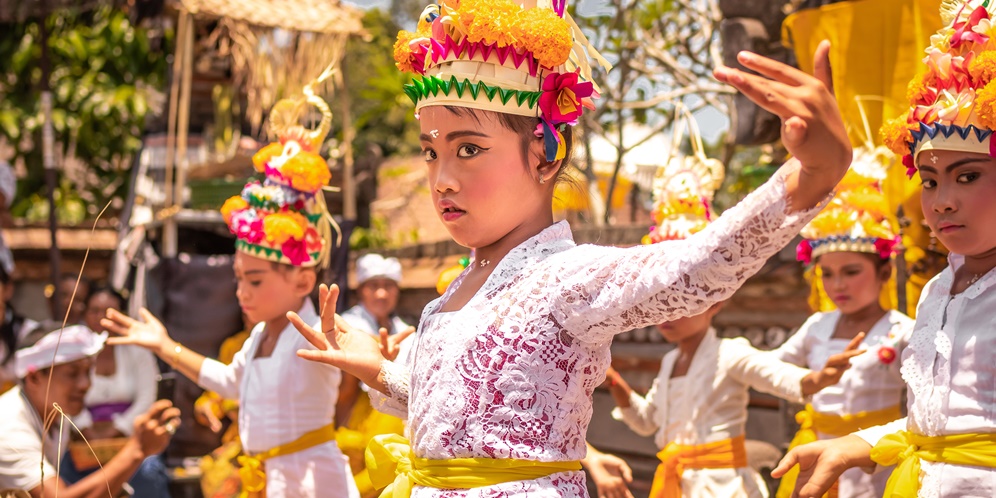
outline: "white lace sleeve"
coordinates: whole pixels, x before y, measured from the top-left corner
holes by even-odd
[[[798,161],[791,161],[778,170],[775,176],[704,230],[685,240],[626,248],[598,248],[598,252],[581,264],[564,262],[551,305],[553,316],[573,335],[584,342],[607,343],[615,334],[703,312],[712,304],[726,299],[792,238],[829,200],[830,196],[817,206],[801,212],[790,212],[786,188],[786,176],[799,167]]]
[[[395,361],[385,361],[381,363],[382,379],[389,391],[385,394],[371,388],[369,393],[372,406],[380,412],[406,420],[408,416],[408,404],[410,389],[410,374],[409,359],[414,341],[414,334],[401,343],[399,354]]]

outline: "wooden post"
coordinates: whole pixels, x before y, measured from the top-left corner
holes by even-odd
[[[178,165],[174,181],[168,181],[166,185],[167,205],[166,219],[164,220],[163,253],[166,258],[173,258],[177,255],[178,229],[175,216],[179,208],[183,207],[183,193],[188,165],[187,154],[187,141],[189,129],[189,118],[192,76],[192,56],[194,25],[192,14],[182,9],[180,15],[180,23],[185,26],[182,37],[178,37],[177,53],[182,56],[174,64],[174,69],[178,63],[181,69],[179,75],[179,100],[177,104],[176,135],[176,150],[173,163]],[[175,73],[171,95],[177,84],[177,79]],[[174,169],[169,167],[168,174]],[[168,144],[168,150],[173,150]]]

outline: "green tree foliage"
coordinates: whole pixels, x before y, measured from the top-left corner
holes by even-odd
[[[49,31],[50,86],[53,93],[53,121],[58,158],[74,158],[81,165],[80,174],[63,177],[59,191],[59,214],[61,222],[78,222],[87,216],[92,216],[110,200],[122,200],[127,186],[127,172],[134,154],[141,146],[142,127],[149,112],[161,107],[163,100],[161,90],[165,82],[168,61],[163,51],[164,39],[147,29],[132,25],[126,13],[107,5],[88,12],[57,11],[44,20]],[[0,60],[5,61],[0,76],[0,136],[15,149],[15,160],[22,158],[29,174],[19,182],[13,214],[34,221],[44,220],[48,209],[44,202],[44,173],[42,164],[41,135],[43,120],[40,104],[39,83],[42,77],[39,20],[0,26]]]
[[[356,133],[353,149],[358,158],[374,145],[379,146],[385,156],[414,153],[418,147],[418,127],[414,115],[414,106],[403,90],[403,85],[411,81],[411,77],[400,72],[394,64],[393,48],[399,28],[389,14],[379,9],[371,9],[365,13],[363,20],[366,37],[354,37],[349,40],[342,65],[350,102],[353,123]],[[341,134],[341,113],[336,113],[336,129]]]

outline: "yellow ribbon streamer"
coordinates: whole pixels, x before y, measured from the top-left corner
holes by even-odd
[[[996,434],[960,434],[932,437],[919,435],[906,431],[900,431],[884,437],[871,449],[871,459],[882,466],[897,465],[887,482],[884,498],[900,498],[917,496],[919,488],[919,479],[921,467],[920,460],[957,465],[996,468]]]
[[[275,447],[255,455],[242,455],[237,458],[240,465],[239,473],[242,483],[242,491],[239,498],[247,498],[249,494],[262,492],[266,486],[266,476],[263,464],[267,459],[292,454],[336,439],[336,430],[334,424],[330,424],[306,433],[294,441]]]
[[[747,466],[747,460],[745,448],[745,436],[741,435],[734,438],[698,445],[681,445],[669,442],[657,455],[661,462],[656,471],[649,496],[651,498],[681,498],[681,477],[685,468],[738,468]]]
[[[409,441],[398,434],[387,434],[374,437],[367,448],[366,464],[370,479],[376,488],[384,488],[380,498],[409,498],[414,485],[418,485],[441,489],[465,489],[483,487],[509,482],[541,478],[555,473],[581,470],[579,461],[559,462],[544,462],[510,459],[464,458],[433,460],[416,457],[412,454]]]
[[[899,405],[873,411],[861,412],[854,414],[836,415],[816,412],[812,405],[807,404],[804,410],[797,413],[795,419],[800,425],[799,429],[789,444],[789,450],[818,440],[817,432],[837,437],[847,435],[862,429],[884,424],[900,418],[901,414]],[[799,471],[798,465],[787,472],[781,479],[775,498],[786,498],[790,497],[795,487]],[[833,496],[833,492],[824,496]]]

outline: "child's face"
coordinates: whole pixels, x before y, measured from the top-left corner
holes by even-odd
[[[703,332],[709,329],[713,318],[720,309],[722,305],[716,304],[711,307],[705,312],[698,315],[680,318],[671,321],[658,324],[657,328],[666,341],[673,343],[677,343]]]
[[[429,186],[438,216],[456,242],[466,247],[476,248],[491,245],[517,228],[544,214],[549,218],[552,209],[550,196],[524,162],[520,137],[516,132],[501,125],[493,113],[476,111],[476,116],[455,114],[440,105],[423,109],[420,113],[421,145],[428,170]],[[535,170],[539,163],[538,154],[531,150],[528,155],[530,166]],[[533,140],[537,145],[542,150],[541,140]]]
[[[233,268],[235,273],[237,288],[236,294],[242,311],[248,319],[247,323],[255,323],[281,318],[289,311],[298,311],[301,304],[301,286],[299,281],[301,269],[275,265],[272,262],[237,251],[234,261]]]
[[[921,202],[925,221],[941,243],[952,252],[967,256],[979,256],[996,249],[996,231],[992,222],[996,219],[996,159],[983,154],[939,150],[922,152],[918,157],[918,165],[922,182]]]
[[[860,253],[852,252],[830,252],[819,257],[819,263],[822,276],[822,282],[825,292],[843,314],[850,314],[865,308],[877,302],[882,286],[888,279],[889,266],[878,269],[870,257]]]

